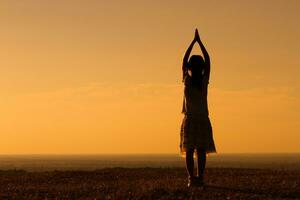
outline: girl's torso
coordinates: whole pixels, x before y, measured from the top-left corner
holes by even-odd
[[[201,89],[196,87],[192,84],[191,76],[187,75],[186,74],[184,81],[184,100],[183,105],[182,112],[187,115],[208,116],[208,112],[207,93],[208,81],[206,77],[203,78],[202,86]]]

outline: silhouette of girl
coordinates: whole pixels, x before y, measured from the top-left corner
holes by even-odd
[[[207,99],[207,95],[210,72],[210,58],[199,36],[197,28],[196,30],[194,38],[187,50],[183,59],[183,67],[182,65],[184,88],[184,98],[182,112],[184,116],[181,126],[180,139],[180,150],[182,155],[185,155],[186,159],[186,166],[188,174],[188,187],[193,186],[202,186],[206,161],[206,154],[216,152],[215,146],[212,134],[212,129],[209,117]],[[189,60],[189,57],[193,47],[196,42],[199,44],[204,57],[197,55],[192,55]],[[197,170],[197,176],[194,176],[194,157],[193,159],[194,152],[196,153],[198,165]]]

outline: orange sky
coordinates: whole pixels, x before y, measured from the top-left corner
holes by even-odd
[[[85,1],[73,0],[49,1],[28,0],[24,1],[9,0],[0,2],[0,94],[0,154],[29,153],[179,153],[179,130],[182,117],[180,112],[182,103],[181,63],[185,50],[192,39],[195,27],[199,29],[200,35],[210,54],[212,62],[212,71],[209,89],[209,107],[217,150],[221,153],[272,152],[300,152],[300,122],[300,84],[299,37],[300,33],[299,22],[300,1],[296,0],[210,1],[187,1],[175,0],[157,1],[143,0]],[[193,53],[200,53],[198,46]]]

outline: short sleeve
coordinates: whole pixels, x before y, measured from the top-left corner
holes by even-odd
[[[182,82],[185,82],[185,80],[188,74],[188,70],[184,70],[183,73]]]
[[[204,76],[203,79],[203,83],[206,85],[210,84],[209,83],[209,77],[208,76]]]

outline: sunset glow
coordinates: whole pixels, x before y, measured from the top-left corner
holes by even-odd
[[[0,154],[56,154],[159,153],[179,153],[179,133],[182,116],[181,111],[183,92],[181,69],[183,55],[193,36],[196,26],[211,57],[211,76],[208,99],[209,109],[217,151],[221,153],[290,152],[300,152],[300,84],[299,37],[300,33],[299,20],[300,0],[210,1],[161,1],[139,0],[127,1],[123,0],[105,1],[34,0],[18,1],[0,1],[0,18],[2,27],[0,34],[0,136]],[[199,47],[192,53],[200,53]]]

